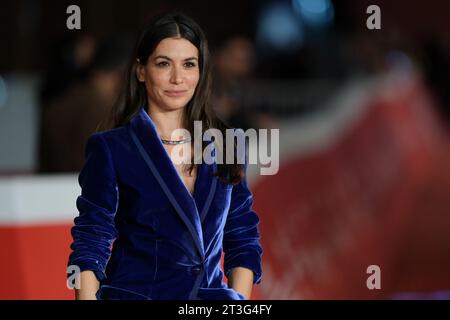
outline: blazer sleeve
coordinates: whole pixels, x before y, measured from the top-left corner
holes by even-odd
[[[236,267],[244,267],[253,271],[254,275],[253,284],[261,283],[262,269],[261,263],[262,249],[260,242],[259,223],[259,219],[256,213],[252,208],[253,202],[253,196],[248,187],[245,177],[239,184],[234,186],[232,191],[230,207],[224,231],[224,238],[223,242],[224,252],[224,271],[227,278],[231,270]]]
[[[78,179],[81,189],[81,194],[77,199],[76,204],[79,214],[74,220],[74,224],[71,230],[73,241],[70,247],[72,251],[69,257],[68,265],[75,265],[79,267],[80,271],[89,270],[93,271],[99,280],[105,279],[105,269],[111,253],[111,247],[114,240],[117,236],[117,231],[115,227],[114,220],[118,204],[118,189],[114,169],[110,152],[102,133],[94,133],[88,140],[86,146],[85,162]]]

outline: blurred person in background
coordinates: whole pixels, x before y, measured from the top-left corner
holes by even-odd
[[[67,34],[53,46],[53,53],[50,60],[41,90],[41,103],[44,109],[50,101],[63,95],[72,84],[85,78],[95,53],[97,43],[94,37],[85,33],[74,33],[72,32]]]
[[[131,47],[123,34],[115,37],[110,37],[100,44],[95,53],[86,76],[80,79],[65,80],[71,84],[58,95],[52,93],[52,99],[44,107],[42,112],[40,151],[39,157],[40,161],[39,172],[78,172],[83,165],[85,144],[87,139],[97,128],[101,121],[111,109],[118,96],[121,86],[125,66]],[[85,54],[79,54],[85,58]]]
[[[256,63],[255,48],[254,44],[248,37],[241,35],[232,35],[224,39],[213,52],[214,71],[213,94],[213,105],[218,116],[226,123],[232,127],[237,127],[245,130],[249,128],[262,128],[271,127],[271,121],[269,117],[264,115],[262,111],[255,108],[250,109],[245,103],[244,92],[248,84],[252,81],[254,68]]]
[[[219,129],[225,137],[226,126],[215,116],[210,104],[210,64],[207,43],[203,32],[193,20],[182,14],[167,14],[155,18],[140,35],[127,72],[127,82],[119,101],[110,112],[110,122],[105,123],[105,131],[91,135],[86,145],[86,161],[79,177],[82,194],[77,200],[79,213],[72,228],[73,241],[68,264],[80,269],[80,287],[76,291],[76,299],[150,299],[154,300],[201,299],[241,300],[250,298],[253,285],[261,281],[261,248],[258,226],[259,218],[252,208],[253,197],[247,185],[244,165],[236,163],[226,164],[201,162],[197,165],[183,154],[183,162],[175,161],[173,151],[176,146],[185,145],[193,150],[193,141],[182,134],[174,136],[174,130],[182,128],[193,136],[194,121],[201,121],[204,130],[211,128]],[[225,274],[228,278],[228,286],[223,282]],[[211,145],[204,143],[202,152]],[[223,272],[221,264],[224,251]]]

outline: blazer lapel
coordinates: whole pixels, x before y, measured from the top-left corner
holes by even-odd
[[[203,162],[199,166],[196,182],[196,185],[194,195],[201,221],[203,225],[203,223],[209,210],[212,201],[214,197],[217,185],[218,178],[214,176],[214,172],[217,171],[217,165],[215,162],[212,164],[207,164]]]
[[[214,195],[217,183],[217,178],[212,176],[213,171],[217,168],[215,162],[212,164],[201,163],[198,167],[194,193],[194,197],[189,193],[158,136],[155,124],[147,113],[143,107],[131,120],[128,128],[132,139],[136,145],[140,154],[178,214],[185,224],[193,239],[199,253],[203,260],[205,255],[203,238],[202,223],[205,218]]]

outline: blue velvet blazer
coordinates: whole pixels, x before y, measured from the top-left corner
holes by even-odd
[[[252,209],[253,198],[245,180],[235,186],[224,183],[211,174],[217,170],[217,164],[199,164],[194,195],[188,191],[160,140],[153,121],[142,107],[128,125],[111,130],[93,134],[87,142],[85,164],[79,176],[79,182],[82,191],[76,202],[79,213],[71,230],[73,240],[68,265],[78,265],[81,271],[93,270],[100,281],[97,299],[160,299],[164,300],[195,299],[244,299],[242,295],[227,286],[223,281],[223,275],[229,273],[232,268],[240,266],[254,271],[254,285],[261,281],[261,249],[257,214]],[[222,251],[224,255],[224,271],[221,267]]]

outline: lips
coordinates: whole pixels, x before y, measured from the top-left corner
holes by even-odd
[[[165,95],[166,95],[170,97],[179,97],[184,96],[187,92],[187,90],[166,90],[164,91]]]

